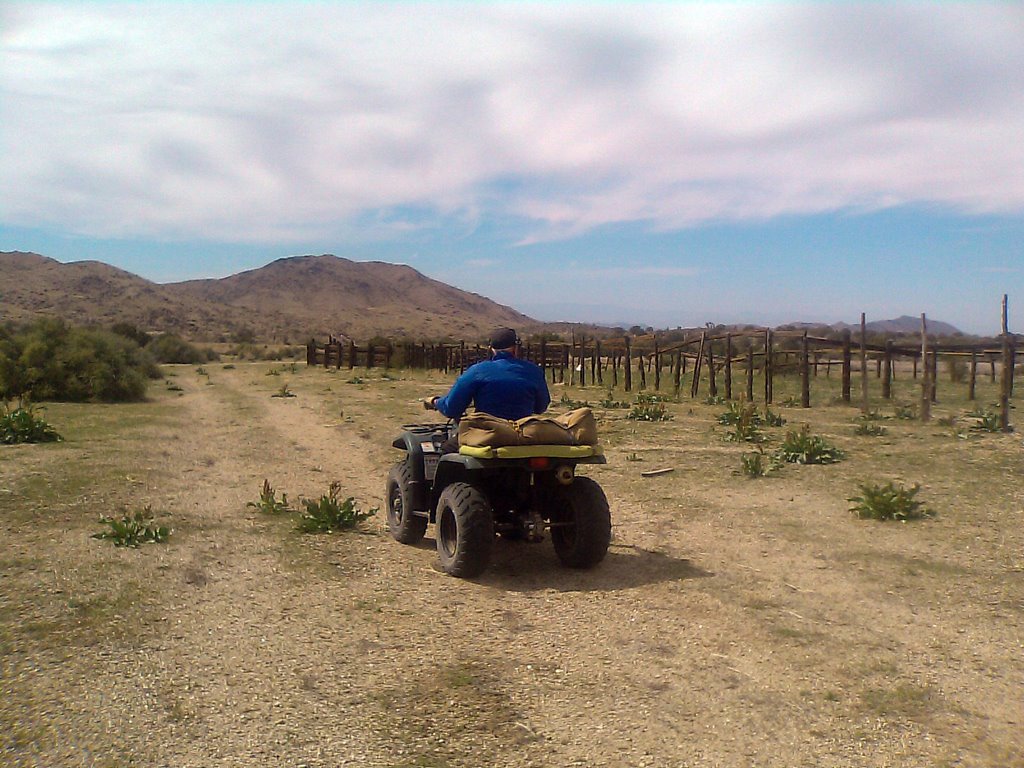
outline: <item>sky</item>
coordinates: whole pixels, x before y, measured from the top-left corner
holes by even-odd
[[[465,3],[415,2],[5,2],[0,5],[0,250],[34,251],[64,262],[97,259],[158,282],[225,276],[289,256],[322,253],[411,265],[425,275],[504,303],[539,319],[675,328],[715,323],[859,322],[925,313],[969,333],[998,333],[1003,295],[1009,294],[1011,331],[1024,325],[1024,4],[1017,2]]]

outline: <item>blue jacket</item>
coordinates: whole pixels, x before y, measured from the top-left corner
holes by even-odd
[[[529,361],[520,359],[506,352],[497,352],[491,360],[477,363],[468,368],[457,380],[447,394],[436,401],[435,408],[449,418],[460,418],[472,401],[477,409],[501,418],[514,420],[545,411],[550,403],[550,397],[543,371],[539,366]]]

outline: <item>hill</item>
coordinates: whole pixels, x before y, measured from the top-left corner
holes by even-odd
[[[73,323],[107,325],[125,321],[148,331],[176,332],[198,340],[225,340],[243,334],[269,341],[303,341],[312,336],[345,335],[360,339],[381,336],[431,339],[445,337],[479,338],[496,325],[511,325],[523,331],[540,326],[536,321],[508,307],[428,278],[410,267],[376,262],[356,262],[330,255],[283,258],[261,268],[222,278],[158,284],[120,269],[95,261],[64,263],[34,253],[0,252],[0,271],[7,277],[0,285],[0,320],[24,321],[40,315],[57,315]]]

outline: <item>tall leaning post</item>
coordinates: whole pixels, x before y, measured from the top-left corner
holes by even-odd
[[[848,327],[842,332],[842,398],[844,402],[851,403],[851,369],[852,365],[851,338],[851,333]]]
[[[860,356],[861,378],[861,412],[866,415],[869,411],[868,390],[868,369],[867,360],[866,317],[865,313],[861,313],[860,326]]]
[[[624,338],[625,349],[624,356],[624,388],[626,392],[631,392],[632,387],[631,358],[631,342],[630,338],[627,334]]]
[[[1009,416],[1012,386],[1013,358],[1008,321],[1008,295],[1004,294],[1002,301],[1001,323],[1002,337],[1002,370],[1000,394],[1000,424],[1002,432],[1009,432],[1011,428]]]
[[[921,422],[930,422],[931,414],[932,390],[930,383],[930,367],[928,364],[928,345],[926,316],[924,312],[921,315],[921,348],[922,370],[921,395]]]

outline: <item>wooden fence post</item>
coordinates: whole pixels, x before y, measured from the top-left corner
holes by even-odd
[[[676,350],[673,371],[673,388],[675,397],[679,396],[681,385],[681,374],[683,354],[681,346]]]
[[[808,332],[804,330],[801,337],[800,357],[801,379],[801,406],[804,408],[810,408],[810,380],[809,355]]]
[[[852,365],[851,342],[851,331],[847,328],[843,330],[842,339],[842,398],[844,402],[851,403],[851,369]]]
[[[1012,387],[1013,361],[1013,355],[1008,327],[1008,297],[1005,293],[1002,300],[1002,372],[1000,392],[1000,425],[1003,432],[1009,432],[1011,428],[1009,416]]]
[[[655,368],[655,383],[654,385],[655,391],[660,391],[661,383],[661,358],[657,336],[655,333],[654,340],[654,349],[653,360]]]
[[[724,373],[725,381],[725,398],[731,401],[733,397],[732,376],[732,361],[733,353],[732,334],[727,332],[726,338]]]
[[[746,366],[746,395],[748,402],[754,402],[754,362],[753,339],[750,339],[747,351]]]
[[[920,404],[920,415],[922,423],[930,421],[931,415],[931,388],[929,382],[929,378],[930,374],[928,360],[928,345],[926,315],[922,312],[921,317],[921,346],[922,376]]]
[[[630,392],[632,387],[631,360],[631,341],[628,335],[624,337],[625,348],[624,359],[624,387],[626,392]]]
[[[882,395],[883,399],[891,399],[892,393],[891,389],[893,374],[892,340],[886,338],[883,362]]]
[[[713,342],[709,342],[706,346],[709,384],[709,396],[713,398],[717,396],[717,381],[714,362]]]
[[[866,317],[865,313],[861,313],[860,330],[860,353],[861,375],[861,412],[866,415],[869,409],[868,402],[868,374],[866,342]]]
[[[765,330],[765,351],[764,378],[765,406],[770,405],[773,401],[773,382],[774,368],[773,353],[772,349],[773,345],[772,332],[770,328]]]
[[[354,341],[350,340],[348,347],[349,353],[348,367],[350,371],[355,367],[356,361],[356,347]],[[340,349],[340,344],[339,347],[339,369],[341,360]]]
[[[601,359],[601,345],[600,340],[595,338],[594,365],[592,368],[592,381],[603,386],[603,377]]]
[[[969,370],[968,399],[973,402],[976,398],[976,387],[977,365],[977,348],[972,347],[971,352],[971,358]]]
[[[697,354],[695,359],[691,385],[691,398],[695,398],[699,390],[699,378],[702,367],[707,334],[706,330],[702,331]]]

